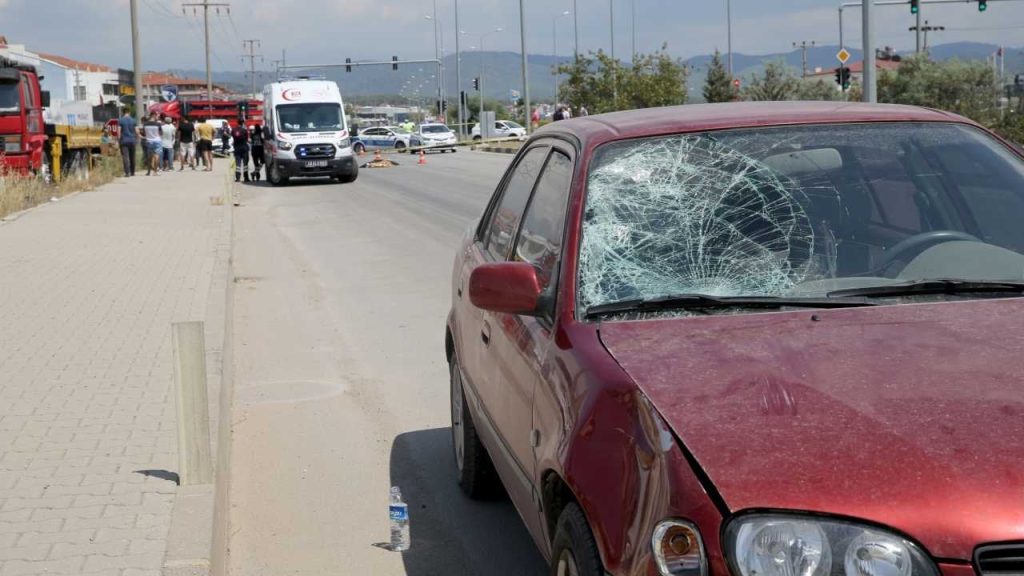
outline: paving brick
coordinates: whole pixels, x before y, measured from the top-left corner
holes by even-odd
[[[171,380],[170,323],[185,318],[203,318],[224,209],[210,206],[209,197],[222,191],[221,174],[170,174],[156,182],[128,179],[34,211],[31,217],[0,225],[0,335],[0,576],[28,574],[159,575],[176,484],[164,479],[143,476],[139,470],[170,470],[176,466],[176,441]]]

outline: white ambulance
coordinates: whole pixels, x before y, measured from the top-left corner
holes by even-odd
[[[268,180],[275,186],[286,184],[292,177],[317,177],[328,176],[343,182],[354,182],[358,176],[358,165],[354,156],[343,101],[337,84],[332,81],[305,79],[272,82],[264,87],[265,151]]]

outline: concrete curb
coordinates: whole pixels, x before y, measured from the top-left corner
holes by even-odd
[[[215,435],[213,446],[215,480],[213,485],[179,486],[175,496],[162,571],[162,576],[205,576],[224,573],[215,570],[224,567],[218,561],[220,550],[226,551],[227,517],[228,504],[227,491],[230,458],[231,400],[233,396],[232,324],[233,278],[233,211],[231,202],[224,202],[222,220],[216,242],[216,255],[204,319],[207,348],[207,375],[211,429]]]

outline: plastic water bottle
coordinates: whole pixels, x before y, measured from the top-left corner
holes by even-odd
[[[389,512],[391,541],[391,549],[394,551],[404,551],[409,549],[411,544],[410,539],[408,505],[402,501],[402,497],[399,487],[393,486],[390,492]]]

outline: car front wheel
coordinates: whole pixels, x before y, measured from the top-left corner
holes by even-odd
[[[402,150],[407,147],[406,146],[404,142],[402,142],[400,141],[395,144],[395,148],[398,150]]]
[[[490,458],[477,433],[464,393],[461,372],[456,357],[450,363],[452,438],[459,485],[466,495],[474,499],[483,499],[494,495],[499,481]]]
[[[552,567],[552,576],[601,576],[605,574],[593,534],[580,507],[571,501],[560,514],[553,542]]]

